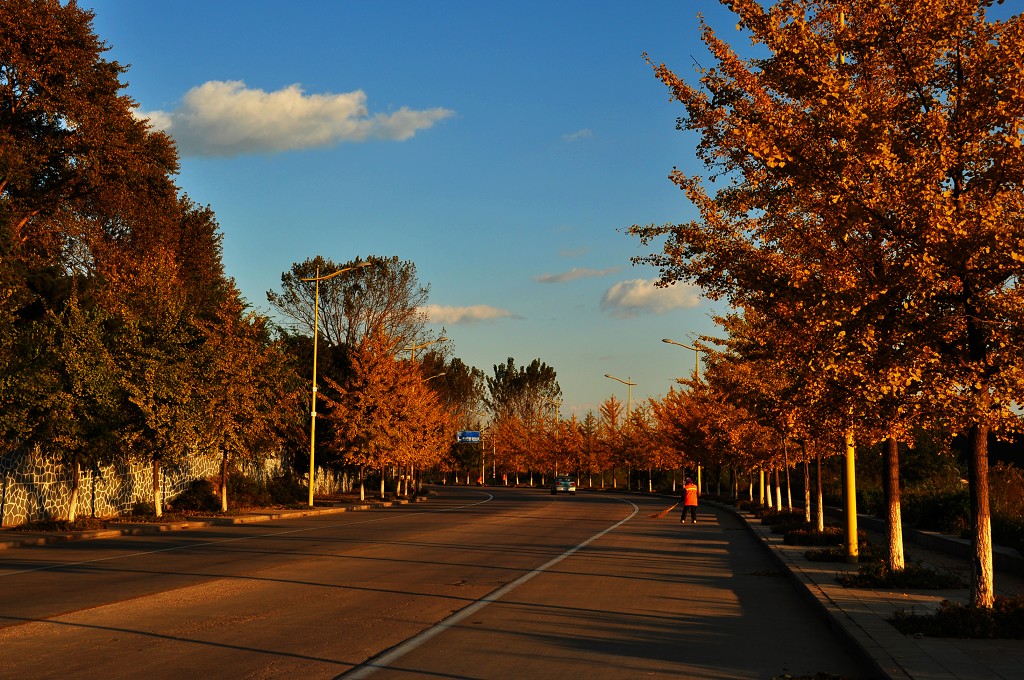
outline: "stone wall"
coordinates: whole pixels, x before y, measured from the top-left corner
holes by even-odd
[[[36,449],[0,456],[0,526],[16,526],[31,521],[46,519],[63,519],[67,517],[71,498],[72,472],[52,460],[48,460]],[[137,502],[152,503],[152,464],[147,464],[106,465],[98,470],[82,469],[76,514],[81,517],[107,517],[128,514]],[[196,457],[182,466],[162,468],[161,483],[162,501],[166,503],[183,491],[194,480],[219,475],[219,459]]]

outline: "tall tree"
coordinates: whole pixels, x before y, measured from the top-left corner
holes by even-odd
[[[487,394],[485,402],[490,410],[499,418],[507,414],[514,414],[522,418],[537,418],[549,409],[549,403],[558,401],[561,396],[561,389],[558,383],[555,369],[539,359],[535,359],[527,366],[517,367],[514,359],[510,356],[505,363],[493,365],[493,375],[487,377]]]
[[[327,344],[337,346],[354,346],[373,333],[384,333],[393,340],[398,348],[413,342],[423,329],[426,319],[421,309],[428,299],[429,286],[419,283],[414,262],[399,260],[398,256],[386,257],[371,256],[340,264],[319,256],[295,264],[281,276],[281,292],[267,291],[268,300],[274,309],[291,322],[296,332],[313,335],[315,284],[301,279],[308,279],[367,262],[372,265],[362,267],[320,284],[319,293],[320,310],[319,321],[320,333]]]
[[[219,454],[221,459],[221,510],[228,511],[228,478],[234,464],[244,462],[255,465],[275,454],[290,424],[302,421],[298,412],[298,395],[304,395],[304,385],[299,384],[298,377],[288,364],[280,343],[271,340],[267,319],[245,309],[239,296],[232,296],[226,300],[215,317],[200,324],[203,340],[200,368],[202,379],[198,389],[203,407],[201,442],[206,454]]]
[[[1008,405],[1018,396],[1024,314],[1018,272],[1024,253],[1024,153],[1024,75],[1019,67],[1024,31],[1019,15],[1001,23],[987,18],[991,0],[949,0],[938,12],[932,0],[833,1],[790,0],[765,8],[755,0],[728,0],[741,26],[768,56],[744,61],[705,24],[701,32],[718,65],[700,72],[700,86],[690,86],[663,65],[654,70],[688,112],[679,125],[702,135],[698,152],[717,177],[729,178],[712,198],[700,179],[673,172],[673,179],[700,209],[700,222],[633,229],[645,240],[669,235],[664,254],[642,259],[662,267],[662,281],[691,280],[739,305],[774,314],[778,300],[801,312],[809,327],[831,339],[830,356],[815,354],[821,368],[859,375],[856,395],[922,393],[967,431],[971,451],[969,471],[973,528],[972,603],[990,608],[993,597],[986,444],[989,430],[1015,424]],[[850,423],[867,409],[850,409]]]
[[[170,177],[177,171],[177,156],[168,137],[134,116],[135,102],[121,93],[126,67],[102,57],[107,48],[92,30],[93,13],[72,2],[62,3],[57,0],[4,0],[0,9],[0,254],[26,262],[49,262],[76,255],[74,230],[67,229],[71,217],[97,215],[108,233],[116,232],[126,217],[140,218],[156,203],[166,204],[176,193]]]

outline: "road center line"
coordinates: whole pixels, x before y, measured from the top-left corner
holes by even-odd
[[[379,670],[386,668],[402,657],[416,649],[437,635],[449,629],[486,606],[498,600],[516,588],[570,556],[585,546],[611,532],[634,517],[639,510],[637,505],[627,499],[613,498],[632,506],[633,512],[622,520],[597,533],[542,565],[493,591],[489,594],[454,613],[436,624],[383,653],[364,662],[352,670],[337,676],[334,680],[360,680],[368,677]]]
[[[486,494],[487,498],[474,503],[436,510],[423,510],[418,512],[380,517],[373,519],[330,525],[320,525],[312,527],[267,533],[250,536],[239,537],[210,542],[176,546],[75,562],[53,564],[19,570],[0,572],[0,577],[65,568],[142,556],[189,549],[197,549],[243,541],[268,538],[319,530],[351,526],[425,514],[440,513],[471,507],[489,502],[494,499],[494,495],[484,492],[475,492]]]

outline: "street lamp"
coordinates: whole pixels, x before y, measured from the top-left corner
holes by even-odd
[[[664,343],[676,345],[695,352],[695,378],[699,381],[699,352],[703,351],[695,346],[691,346],[669,339],[663,339],[662,342]]]
[[[448,340],[444,336],[416,345],[411,345],[403,348],[402,351],[410,351],[410,356],[411,360],[415,360],[415,351],[429,346],[433,344]]]
[[[485,449],[483,443],[483,427],[481,424],[481,437],[480,442],[481,460],[481,468],[480,481],[482,485],[485,481]],[[470,408],[469,410],[473,413],[483,418],[487,417],[487,414],[479,410]],[[492,441],[492,447],[494,444],[493,439]]]
[[[309,491],[308,502],[310,508],[314,506],[315,476],[314,458],[315,454],[315,426],[317,414],[316,408],[317,384],[318,332],[319,310],[319,285],[321,281],[326,281],[349,271],[369,266],[373,263],[368,261],[335,271],[321,277],[319,264],[316,268],[314,278],[299,278],[304,282],[315,282],[314,315],[314,336],[313,371],[311,397],[310,457],[309,474]]]
[[[544,403],[549,405],[553,407],[555,413],[555,417],[556,423],[560,418],[560,406],[563,402],[561,400],[553,399],[544,399]]]
[[[663,339],[662,342],[669,344],[676,345],[695,352],[695,380],[699,381],[699,352],[704,351],[695,346],[691,346],[669,339]],[[697,484],[699,489],[702,489],[702,467],[698,463],[697,468]]]
[[[631,411],[631,387],[638,384],[631,382],[628,377],[626,381],[606,373],[605,377],[619,382],[623,384],[627,385],[627,420],[629,416]]]

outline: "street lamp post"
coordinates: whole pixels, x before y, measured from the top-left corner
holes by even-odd
[[[690,346],[667,338],[662,340],[663,343],[675,345],[691,350],[695,352],[695,380],[699,381],[699,353],[701,350],[695,346]],[[697,467],[697,485],[699,489],[703,489],[702,484],[702,470],[700,464]]]
[[[317,381],[318,337],[319,307],[319,286],[321,281],[326,281],[349,271],[369,266],[372,262],[363,262],[350,267],[344,268],[320,277],[320,267],[316,267],[315,276],[311,278],[299,278],[304,282],[315,282],[314,315],[314,331],[313,370],[311,396],[310,456],[309,475],[309,490],[308,501],[309,507],[313,507],[314,503],[315,481],[315,468],[314,464],[315,452],[315,427],[317,414],[316,407],[316,400],[318,388]]]
[[[481,467],[480,480],[481,484],[485,484],[485,450],[483,440],[483,432],[484,428],[481,424],[480,450],[481,456]],[[476,409],[471,408],[470,411],[482,418],[487,417],[487,414]]]
[[[664,343],[676,345],[695,352],[695,378],[699,380],[699,353],[701,350],[695,346],[691,346],[669,339],[663,339],[662,342]]]
[[[605,377],[627,385],[627,416],[626,421],[628,422],[631,411],[631,388],[637,384],[632,382],[629,376],[626,381],[609,374],[605,374]],[[627,467],[627,490],[629,490],[630,484],[630,469]],[[615,485],[615,471],[613,466],[613,488]]]
[[[424,348],[439,342],[446,341],[446,337],[442,336],[433,340],[428,341],[421,344],[415,344],[403,348],[403,351],[410,351],[410,360],[415,360],[415,354],[416,350]]]
[[[562,407],[562,399],[545,399],[544,402],[548,405],[554,408],[555,413],[554,432],[554,436],[558,437],[558,423],[561,419],[562,413],[561,411]],[[556,460],[555,465],[555,476],[558,476],[558,463]]]
[[[623,380],[609,374],[605,374],[605,377],[619,382],[623,384],[627,385],[627,420],[631,412],[631,387],[636,386],[636,383],[631,382],[631,379]]]

